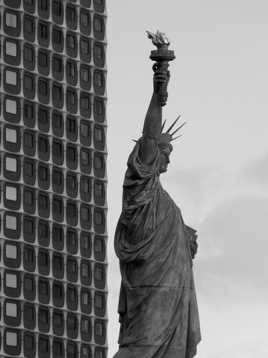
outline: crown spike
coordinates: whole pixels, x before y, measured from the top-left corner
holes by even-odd
[[[163,131],[164,127],[166,123],[166,119],[165,119],[162,125],[161,130],[161,134]]]
[[[184,123],[177,128],[171,135],[172,136],[180,130],[186,123],[185,121]]]
[[[179,115],[171,125],[166,132],[167,133],[171,132],[170,131],[175,125],[181,117],[181,115]]]
[[[171,139],[171,142],[177,139],[182,136],[182,135],[183,134],[179,135],[176,137]]]

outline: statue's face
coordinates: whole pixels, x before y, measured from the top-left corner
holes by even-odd
[[[168,147],[161,149],[160,154],[160,173],[163,173],[167,171],[168,163],[169,165],[170,161],[169,159],[171,151],[169,147]]]

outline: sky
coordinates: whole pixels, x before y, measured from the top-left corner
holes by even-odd
[[[159,29],[169,36],[176,58],[170,65],[171,78],[168,89],[169,97],[163,116],[169,124],[179,113],[187,124],[183,130],[183,136],[175,143],[168,172],[161,178],[163,185],[181,209],[186,223],[198,230],[199,251],[194,264],[195,277],[202,332],[202,342],[198,347],[197,358],[268,358],[267,328],[268,324],[268,266],[267,262],[268,236],[268,91],[268,0],[148,0],[144,1],[112,0],[108,2],[107,53],[108,79],[108,178],[109,182],[108,203],[109,209],[108,222],[109,297],[108,304],[109,326],[108,332],[109,358],[116,352],[119,326],[117,313],[120,279],[118,261],[113,250],[113,237],[116,224],[121,211],[122,184],[128,156],[133,146],[133,140],[140,136],[145,116],[152,92],[152,63],[148,56],[153,48],[144,31]]]

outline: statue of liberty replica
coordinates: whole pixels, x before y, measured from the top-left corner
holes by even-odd
[[[185,225],[179,208],[162,186],[160,180],[160,175],[166,172],[169,163],[174,141],[183,124],[179,125],[179,117],[166,129],[162,119],[162,108],[167,102],[167,87],[170,76],[168,69],[168,63],[175,58],[173,51],[169,50],[169,42],[165,35],[159,31],[155,34],[148,32],[148,36],[157,48],[151,52],[151,59],[155,62],[153,66],[153,93],[145,119],[142,135],[136,143],[129,157],[123,187],[123,198],[122,211],[117,226],[115,236],[115,250],[120,262],[121,280],[121,286],[118,311],[120,324],[119,349],[113,358],[191,358],[195,356],[197,351],[197,345],[201,339],[198,310],[193,277],[192,261],[197,250],[197,236],[195,230]]]

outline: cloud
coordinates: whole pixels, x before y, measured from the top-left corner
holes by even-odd
[[[263,284],[268,280],[267,260],[268,242],[267,238],[268,226],[268,199],[254,196],[243,196],[230,199],[220,204],[211,212],[200,226],[199,235],[200,255],[196,263],[197,277],[199,281],[202,293],[208,294],[212,292],[216,293],[219,290],[229,290],[232,296],[233,290],[238,291],[250,290],[254,288],[268,293],[267,285]]]
[[[245,166],[240,169],[239,176],[240,180],[247,184],[251,186],[253,186],[258,190],[264,190],[265,193],[268,194],[268,164],[267,166],[268,160],[268,155],[266,152],[264,155],[248,162]]]

